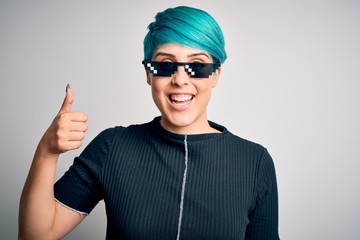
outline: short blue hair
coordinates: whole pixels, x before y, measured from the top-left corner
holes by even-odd
[[[223,63],[227,57],[225,50],[225,43],[223,34],[221,28],[213,17],[205,11],[195,8],[183,6],[173,8],[169,8],[162,12],[157,13],[155,17],[155,21],[149,24],[148,28],[148,32],[144,39],[144,59],[151,59],[154,52],[161,45],[171,43],[178,43],[189,47],[203,50],[209,53],[213,58],[214,62]]]

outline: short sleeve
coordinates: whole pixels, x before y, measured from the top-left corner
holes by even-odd
[[[249,218],[250,222],[247,228],[246,233],[246,240],[279,240],[278,227],[278,196],[276,176],[275,169],[273,161],[271,157],[266,149],[264,149],[263,153],[258,163],[256,181],[256,188],[257,194],[256,205],[254,209],[250,214]]]
[[[55,199],[63,205],[78,212],[85,214],[89,214],[99,201],[103,199],[103,195],[101,185],[101,172],[111,150],[112,145],[116,130],[116,128],[110,128],[105,130],[95,137],[78,157],[75,158],[73,163],[69,169],[54,185],[54,191]]]

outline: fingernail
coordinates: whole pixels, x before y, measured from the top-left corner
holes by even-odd
[[[67,93],[68,89],[70,89],[70,84],[67,84],[66,87],[66,91]]]

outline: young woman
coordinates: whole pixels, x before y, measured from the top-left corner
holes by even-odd
[[[162,115],[147,123],[106,129],[97,136],[74,161],[73,165],[53,187],[58,154],[80,147],[87,129],[85,113],[70,112],[74,93],[68,87],[64,102],[57,116],[39,143],[21,198],[19,235],[21,239],[58,239],[65,235],[84,219],[101,199],[105,201],[107,218],[107,239],[264,239],[269,240],[278,239],[278,201],[275,171],[272,159],[264,147],[234,135],[224,127],[207,119],[207,108],[212,89],[217,85],[221,70],[221,65],[226,59],[223,34],[215,20],[207,13],[199,9],[181,6],[158,13],[155,21],[148,26],[149,31],[144,40],[144,66],[147,82],[151,87],[152,97]]]

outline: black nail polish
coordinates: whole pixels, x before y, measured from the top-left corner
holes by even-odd
[[[70,84],[67,84],[66,87],[66,91],[67,93],[68,89],[70,89]]]

